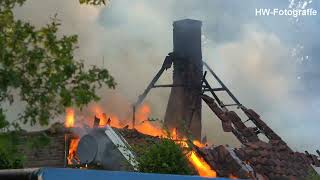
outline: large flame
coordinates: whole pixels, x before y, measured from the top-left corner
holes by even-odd
[[[158,136],[167,138],[171,138],[184,148],[190,146],[186,142],[186,138],[179,140],[178,136],[175,128],[172,133],[172,137],[167,137],[167,134],[163,130],[160,125],[149,121],[148,119],[151,113],[151,108],[146,104],[142,105],[137,109],[135,119],[136,117],[135,129],[144,134],[154,136]],[[100,119],[99,126],[102,127],[108,125],[118,128],[122,128],[127,125],[128,127],[132,128],[132,121],[129,116],[127,119],[120,119],[115,115],[111,113],[105,113],[99,105],[93,105],[90,110],[96,117]],[[195,168],[200,176],[207,177],[216,177],[216,172],[210,168],[206,161],[202,158],[192,149],[186,156],[189,161]],[[72,127],[79,126],[75,120],[75,114],[73,108],[66,108],[66,118],[65,127]],[[79,142],[79,138],[71,139],[69,147],[68,164],[73,164],[72,160],[74,159],[77,147]],[[94,117],[85,117],[86,124],[92,127]],[[204,145],[198,141],[193,141],[193,144],[199,147],[204,147]]]
[[[76,127],[83,127],[86,123],[89,127],[93,127],[94,122],[94,116],[96,116],[99,120],[100,118],[99,127],[103,127],[107,125],[118,128],[122,128],[127,125],[132,128],[131,120],[130,117],[121,120],[115,115],[111,113],[105,113],[103,109],[99,105],[95,104],[95,105],[90,106],[89,110],[93,116],[84,116],[83,119],[86,122],[75,122],[75,110],[71,108],[67,108],[66,111],[65,123],[65,127],[69,128]],[[160,125],[156,125],[148,120],[151,113],[151,109],[148,105],[144,104],[137,110],[136,115],[136,122],[135,129],[144,134],[155,136],[164,136],[165,134]],[[75,153],[78,145],[79,139],[71,139],[69,147],[68,164],[73,164],[72,160],[75,156]]]

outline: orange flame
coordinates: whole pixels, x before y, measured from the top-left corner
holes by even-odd
[[[136,120],[137,120],[135,128],[136,129],[141,133],[153,136],[163,136],[163,138],[165,134],[161,127],[155,125],[149,121],[148,120],[149,115],[151,114],[151,110],[149,106],[144,104],[137,110],[136,115]],[[124,119],[122,122],[117,116],[110,113],[106,114],[99,105],[93,105],[90,109],[93,114],[98,118],[100,119],[99,126],[102,127],[109,125],[113,127],[119,128],[123,128],[126,124],[123,122],[131,122],[131,119]],[[70,127],[80,126],[84,124],[79,124],[79,122],[75,122],[75,113],[74,109],[70,108],[67,108],[66,110],[65,127],[72,128]],[[79,141],[79,139],[73,139],[70,141],[68,159],[68,164],[73,164],[72,160],[75,156],[77,148]],[[85,117],[86,124],[92,127],[94,117]]]
[[[66,111],[65,126],[65,127],[69,128],[74,127],[74,121],[75,117],[74,119],[75,115],[74,110],[71,108],[67,108]]]
[[[149,121],[148,120],[149,115],[150,117],[151,111],[151,110],[149,106],[145,104],[141,106],[136,113],[136,117],[137,121],[135,127],[135,129],[144,134],[147,134],[153,136],[164,136],[165,134],[161,127],[156,125]]]
[[[68,160],[68,164],[73,164],[72,159],[75,157],[79,141],[80,141],[80,138],[73,138],[75,139],[71,139],[69,146],[69,150],[67,160]]]
[[[205,177],[215,177],[217,176],[216,171],[213,170],[206,161],[202,158],[193,150],[192,150],[186,155],[189,161],[194,167],[197,171],[200,176]],[[180,140],[182,141],[176,141],[176,143],[183,147],[189,148],[187,147],[189,147],[188,143],[184,140]]]
[[[172,138],[175,140],[177,140],[177,130],[178,129],[174,128],[172,134]]]
[[[210,166],[197,154],[196,153],[195,151],[191,151],[189,155],[187,155],[190,162],[191,162],[198,172],[200,176],[205,177],[216,177],[216,171],[212,170]]]
[[[201,141],[195,140],[193,142],[194,145],[200,148],[202,148],[206,146],[200,142]]]
[[[102,111],[100,107],[95,107],[94,109],[96,117],[100,119],[100,121],[99,126],[101,127],[105,127],[103,126],[109,125],[113,127],[120,128],[124,126],[122,124],[118,117],[112,114],[107,114]],[[110,120],[110,122],[107,121]]]
[[[167,137],[161,126],[157,126],[156,124],[149,121],[148,120],[149,115],[151,114],[151,110],[149,106],[144,104],[137,110],[136,115],[136,120],[135,129],[144,134],[154,136]],[[116,116],[109,113],[105,114],[101,107],[96,105],[91,109],[96,117],[100,119],[99,127],[100,126],[102,127],[109,124],[113,127],[120,128],[124,127],[124,125],[130,125],[131,120],[130,118],[121,120]],[[191,164],[194,166],[200,176],[207,177],[216,177],[216,172],[213,170],[211,168],[204,159],[199,156],[193,149],[186,155]],[[77,147],[79,142],[79,138],[75,139],[72,139],[69,147],[68,164],[72,164],[72,160],[75,156]],[[69,107],[66,111],[66,121],[65,123],[66,127],[74,127],[74,110]],[[175,141],[183,147],[188,147],[188,144],[185,142],[186,138],[184,138],[179,141]],[[177,135],[176,129],[174,129],[172,133],[172,140],[178,140],[179,138]],[[193,144],[198,147],[202,147],[206,146],[197,141],[193,141]],[[93,125],[93,117],[87,118],[89,125]]]

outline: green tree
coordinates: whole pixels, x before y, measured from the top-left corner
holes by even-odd
[[[58,37],[57,33],[60,23],[56,17],[52,18],[51,22],[45,26],[37,29],[30,23],[15,19],[12,9],[23,4],[26,0],[2,0],[0,3],[0,99],[1,105],[5,102],[13,103],[16,99],[26,104],[25,109],[18,117],[24,123],[47,125],[52,117],[63,112],[65,107],[76,106],[81,108],[90,102],[100,100],[95,91],[97,88],[106,85],[110,88],[115,88],[115,83],[113,77],[109,74],[108,70],[93,66],[89,69],[86,69],[82,61],[76,61],[74,57],[74,50],[76,49],[77,39],[76,35]],[[6,119],[4,107],[0,105],[0,129],[6,128],[10,125],[17,126],[17,123],[11,125]],[[89,3],[89,0],[81,3]],[[97,3],[99,1],[91,1]]]
[[[48,24],[38,28],[27,22],[22,21],[16,18],[13,9],[24,4],[27,0],[0,0],[0,132],[7,132],[10,130],[20,130],[20,123],[33,125],[37,124],[44,125],[48,125],[51,119],[55,116],[64,112],[65,108],[70,106],[82,108],[92,101],[100,100],[96,93],[96,89],[105,86],[114,89],[116,84],[113,77],[109,73],[107,69],[99,68],[93,65],[89,68],[85,67],[82,60],[76,60],[74,56],[74,52],[77,47],[77,35],[63,36],[56,35],[59,30],[60,22],[55,15]],[[21,160],[15,151],[10,152],[6,151],[6,145],[0,141],[0,160],[1,168],[10,168],[21,167]],[[18,120],[7,120],[4,106],[5,102],[11,104],[16,101],[25,105],[24,111],[18,114]],[[80,0],[80,4],[98,5],[105,4],[105,0]],[[10,139],[12,133],[7,133],[3,139]],[[11,149],[15,149],[13,144]]]
[[[6,169],[21,168],[23,167],[22,160],[22,158],[21,157],[13,156],[7,152],[2,149],[0,149],[0,169]]]
[[[182,150],[173,140],[168,139],[164,139],[159,142],[155,144],[148,148],[139,153],[140,154],[137,160],[139,164],[139,169],[141,172],[152,173],[175,174],[194,174],[193,170],[190,167],[187,160],[185,155]]]
[[[0,169],[17,168],[21,168],[23,165],[23,159],[24,159],[23,155],[18,152],[17,146],[16,146],[19,142],[18,134],[14,132],[9,132],[5,134],[0,134]]]

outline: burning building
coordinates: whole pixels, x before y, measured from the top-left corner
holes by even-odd
[[[166,58],[160,70],[140,97],[135,105],[135,107],[141,103],[151,89],[161,87],[172,87],[165,117],[165,124],[170,130],[175,129],[179,137],[192,137],[198,140],[201,140],[201,99],[208,105],[217,118],[221,120],[222,128],[225,132],[232,132],[239,141],[243,144],[243,148],[233,149],[223,146],[208,148],[204,148],[199,151],[205,161],[209,163],[211,168],[216,170],[218,175],[223,176],[235,176],[243,178],[258,178],[257,173],[264,179],[286,178],[301,179],[307,175],[312,166],[319,166],[319,156],[295,152],[266,124],[254,110],[245,107],[232,93],[208,65],[202,61],[201,46],[201,21],[186,19],[174,22],[173,41],[174,50]],[[173,84],[165,85],[156,85],[157,81],[163,72],[173,65]],[[217,92],[223,92],[227,94],[233,102],[226,104],[222,101]],[[220,85],[220,87],[213,87],[211,82],[206,79],[208,71],[215,81],[215,85]],[[260,139],[259,134],[263,134],[269,141],[265,142]],[[244,115],[246,119],[238,115],[240,109]],[[203,65],[208,70],[203,73]],[[253,125],[247,126],[249,120]],[[236,107],[238,111],[230,109]]]
[[[58,167],[97,168],[112,170],[136,171],[136,164],[135,160],[136,152],[124,150],[135,144],[145,144],[149,145],[164,138],[170,138],[176,141],[179,146],[190,148],[190,152],[186,153],[187,158],[199,175],[209,177],[221,177],[268,180],[277,179],[303,179],[312,168],[320,165],[320,161],[318,156],[308,153],[295,152],[282,140],[280,136],[269,127],[254,110],[246,107],[238,100],[206,63],[202,61],[201,46],[201,21],[187,19],[174,22],[174,28],[173,39],[174,49],[165,59],[162,66],[133,107],[133,117],[124,121],[111,114],[106,114],[99,108],[95,112],[95,117],[89,117],[87,125],[77,123],[76,112],[72,109],[67,109],[66,123],[64,127],[56,125],[44,132],[54,140],[51,145],[38,151],[29,152],[25,151],[28,158],[25,167],[53,166]],[[223,131],[233,133],[243,146],[234,148],[222,145],[207,146],[198,142],[201,138],[201,112],[202,100],[206,103],[215,115],[221,122]],[[168,128],[173,136],[169,136],[159,127],[147,120],[151,109],[142,102],[151,89],[170,86],[171,92],[163,124]],[[173,65],[173,84],[156,85],[157,81],[164,71],[168,69]],[[232,103],[224,104],[216,92],[224,92],[232,99]],[[214,87],[207,79],[208,72],[213,76],[216,82],[221,87]],[[258,134],[263,134],[269,140],[266,142],[261,140]],[[246,119],[238,115],[239,111],[243,113]],[[27,133],[26,136],[33,136],[38,133]],[[247,121],[251,121],[253,125],[247,126]],[[204,66],[207,70],[203,72]],[[127,123],[132,120],[132,124]]]
[[[142,127],[137,126],[139,130],[128,128],[128,126],[119,126],[119,122],[115,121],[108,122],[98,121],[99,126],[94,126],[99,118],[93,117],[89,120],[90,126],[80,126],[76,125],[76,114],[72,111],[68,110],[65,125],[70,124],[68,128],[60,124],[55,124],[47,130],[39,132],[25,133],[19,137],[25,140],[31,137],[36,137],[44,133],[51,139],[51,143],[34,151],[34,149],[28,150],[25,145],[21,144],[20,149],[27,156],[24,167],[41,167],[45,166],[54,167],[66,167],[96,169],[135,171],[135,160],[136,152],[130,152],[126,151],[130,146],[140,144],[150,145],[159,141],[163,138],[171,138],[177,142],[182,147],[188,147],[192,150],[186,154],[187,158],[199,175],[206,177],[225,177],[234,178],[238,177],[244,179],[273,179],[277,178],[284,179],[291,177],[301,180],[312,166],[319,166],[319,157],[308,153],[293,152],[282,140],[271,140],[267,143],[255,138],[245,138],[253,140],[243,142],[243,147],[233,148],[221,145],[206,146],[197,141],[188,144],[189,139],[176,137],[166,137],[165,132],[160,132],[148,134],[149,128],[152,124]],[[66,121],[75,119],[73,124]],[[141,122],[140,118],[136,118],[137,122]],[[229,114],[227,117],[232,118]]]

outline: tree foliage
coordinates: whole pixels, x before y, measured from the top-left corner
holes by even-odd
[[[179,146],[175,144],[173,140],[168,139],[164,139],[157,143],[156,143],[150,147],[146,148],[145,149],[138,158],[137,160],[139,164],[139,169],[141,172],[152,173],[175,174],[193,174],[193,172],[189,165],[185,155]]]
[[[8,132],[10,133],[0,134],[0,169],[18,168],[22,168],[23,166],[23,162],[24,158],[23,155],[18,152],[17,144],[21,143],[20,142],[20,141],[17,134],[13,132]]]
[[[2,149],[0,149],[0,169],[14,169],[21,168],[23,167],[22,158],[18,158],[20,157],[10,155],[10,154]]]
[[[15,18],[12,9],[23,4],[27,0],[0,0],[0,103],[0,129],[7,128],[11,125],[18,127],[17,123],[10,123],[6,120],[5,111],[3,104],[8,103],[12,104],[15,101],[20,101],[25,104],[25,108],[23,112],[19,114],[19,119],[24,123],[46,125],[49,123],[49,119],[58,114],[64,112],[65,107],[76,106],[81,108],[90,102],[100,100],[96,93],[96,89],[104,85],[114,89],[115,85],[113,77],[109,74],[108,70],[99,68],[95,66],[88,68],[84,66],[83,61],[75,60],[74,51],[77,47],[77,35],[63,36],[57,35],[59,29],[60,21],[54,16],[49,23],[41,28],[37,28],[28,22],[25,22]],[[80,0],[80,3],[98,5],[105,2],[102,0]]]

